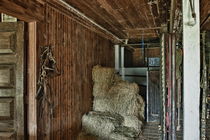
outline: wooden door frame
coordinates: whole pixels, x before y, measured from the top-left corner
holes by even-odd
[[[37,103],[36,99],[37,83],[37,38],[36,40],[37,34],[37,26],[36,22],[29,22],[28,25],[28,36],[29,38],[27,52],[27,60],[28,58],[27,65],[27,89],[28,101],[27,120],[27,133],[29,137],[29,140],[37,140]]]
[[[26,138],[28,134],[28,139],[31,140],[37,140],[37,102],[35,96],[36,98],[37,84],[37,22],[33,21],[29,21],[31,22],[25,22],[28,23],[28,32],[27,37],[28,35],[27,54],[27,62],[26,67],[27,65],[26,73],[25,73],[27,81],[27,86],[25,90],[26,90],[28,96],[27,97],[28,107],[27,105],[27,110],[25,108],[25,111],[27,111],[27,132],[26,134]],[[14,15],[12,16],[19,17],[20,17],[20,15],[16,16]],[[4,13],[7,14],[7,12]],[[25,99],[24,103],[26,101]],[[0,11],[3,12],[5,11]]]

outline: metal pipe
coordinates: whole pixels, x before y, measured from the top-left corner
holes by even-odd
[[[146,92],[147,93],[146,96],[146,114],[147,116],[146,121],[149,122],[149,105],[148,107],[149,103],[149,70],[147,69],[146,77],[147,81],[147,82],[146,86],[147,84],[146,89],[147,89]]]
[[[172,111],[171,116],[171,124],[172,140],[176,140],[176,41],[175,34],[172,34],[171,36],[172,40],[171,44],[172,56],[172,64],[171,62],[172,66],[171,64],[172,70],[171,68],[172,72],[172,76],[171,80],[172,78],[171,84],[172,82],[171,102]]]
[[[121,76],[124,81],[125,79],[125,73],[124,60],[124,52],[125,48],[123,47],[121,47],[121,69],[122,73]]]
[[[125,46],[141,46],[143,45],[139,43],[137,44],[124,44],[120,45],[124,47]],[[159,47],[160,45],[160,43],[144,43],[145,46],[149,45],[152,46],[152,45],[157,46]]]
[[[168,103],[168,111],[167,109],[168,113],[168,125],[167,123],[169,130],[169,138],[167,139],[171,140],[171,134],[172,130],[171,130],[172,128],[171,123],[171,119],[172,113],[171,115],[172,111],[171,102],[172,98],[171,100],[172,87],[171,83],[172,79],[170,78],[172,78],[171,74],[172,76],[171,72],[172,72],[171,68],[172,62],[170,61],[172,61],[171,57],[172,53],[170,52],[172,52],[171,47],[172,42],[171,39],[171,35],[169,35],[168,46],[168,63],[167,67],[168,71],[168,78],[167,76],[168,84],[168,101],[167,99]]]
[[[181,80],[180,77],[177,81],[177,130],[180,131],[181,129],[181,100],[182,96],[181,91]]]
[[[120,47],[117,43],[115,46],[114,44],[115,52],[115,69],[118,73],[120,69]]]

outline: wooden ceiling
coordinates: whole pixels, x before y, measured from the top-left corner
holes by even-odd
[[[105,28],[110,31],[117,36],[122,39],[141,39],[142,37],[146,39],[151,38],[157,38],[159,29],[162,23],[166,23],[168,18],[168,9],[170,4],[170,0],[64,0],[69,4],[79,10],[83,13],[88,17],[92,19],[97,23]]]
[[[210,30],[210,0],[201,0],[200,8],[201,10],[201,29],[206,30]]]

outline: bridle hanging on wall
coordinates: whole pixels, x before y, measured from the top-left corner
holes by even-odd
[[[55,58],[53,56],[52,50],[52,46],[43,46],[45,47],[41,47],[40,64],[40,70],[38,82],[37,84],[38,88],[36,96],[37,101],[38,101],[40,111],[39,112],[39,117],[41,118],[45,109],[45,104],[46,102],[50,109],[50,115],[53,115],[53,111],[54,105],[51,99],[51,96],[52,92],[51,88],[49,84],[49,78],[54,77],[59,75],[58,68],[57,70]]]

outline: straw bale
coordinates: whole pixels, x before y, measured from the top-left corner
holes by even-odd
[[[113,83],[115,73],[115,69],[114,68],[104,67],[99,66],[101,65],[97,65],[93,67],[92,72],[92,76],[93,82],[98,83]]]
[[[125,135],[117,133],[111,133],[110,135],[110,139],[108,140],[136,140],[134,138],[130,138],[125,136]]]
[[[105,96],[108,92],[111,86],[110,84],[106,83],[95,83],[93,86],[93,96],[96,97],[101,97]]]
[[[96,112],[91,112],[88,114],[83,116],[82,119],[82,125],[84,130],[88,133],[92,134],[101,138],[109,138],[109,134],[115,130],[115,128],[120,126],[122,122],[120,119],[122,118],[117,118],[116,116],[108,114],[109,113],[104,113],[104,115],[101,114]]]
[[[137,132],[135,133],[140,133],[142,128],[143,124],[136,116],[123,116],[124,120],[122,125],[128,127],[135,128],[133,129]]]
[[[130,83],[126,81],[121,81],[119,82],[118,82],[112,86],[110,90],[109,89],[109,94],[138,94],[139,92],[139,88],[137,84],[135,83]]]
[[[120,94],[111,95],[113,96],[108,95],[104,97],[99,98],[94,98],[93,105],[93,110],[96,111],[108,112],[117,113],[121,115],[132,115],[137,117],[142,120],[144,119],[144,102],[141,96],[137,94],[133,94],[129,95],[130,94],[126,94],[118,93]]]
[[[139,136],[139,132],[136,132],[134,128],[130,127],[122,126],[118,127],[114,130],[115,135],[116,134],[120,134],[125,136],[129,138],[137,138]]]

